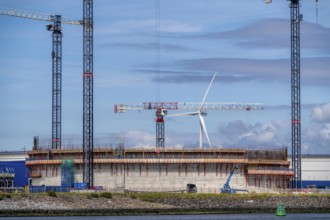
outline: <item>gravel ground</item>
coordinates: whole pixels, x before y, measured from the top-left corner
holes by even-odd
[[[57,194],[56,198],[43,194],[29,194],[24,196],[18,195],[14,195],[10,198],[5,198],[0,201],[0,208],[2,211],[9,210],[38,210],[42,209],[49,210],[68,210],[91,209],[164,209],[173,208],[173,206],[168,204],[163,204],[153,203],[141,201],[138,199],[132,199],[123,195],[117,195],[110,199],[104,198],[91,198],[87,195],[83,194],[82,195],[64,194]]]
[[[253,198],[249,197],[245,198],[231,198],[230,196],[224,197],[216,197],[201,199],[173,198],[169,198],[157,199],[155,202],[163,204],[166,204],[185,209],[217,209],[250,210],[275,210],[279,203],[283,203],[287,210],[299,210],[307,212],[315,210],[327,210],[330,212],[330,196],[268,196],[261,198]]]
[[[330,213],[330,196],[314,196],[308,195],[304,196],[289,195],[255,196],[251,195],[245,196],[221,196],[212,194],[208,195],[168,194],[157,196],[142,197],[144,195],[136,194],[137,198],[131,195],[119,194],[114,195],[111,199],[101,197],[99,198],[93,198],[88,194],[62,194],[58,193],[56,197],[52,197],[45,194],[14,194],[9,198],[4,197],[0,202],[0,216],[30,215],[69,215],[95,215],[129,214],[158,213],[173,214],[183,212],[188,214],[200,212],[209,213],[214,212],[221,213],[230,212],[235,213],[254,212],[258,213],[265,212],[274,212],[279,203],[283,203],[287,211],[296,212],[325,212]]]

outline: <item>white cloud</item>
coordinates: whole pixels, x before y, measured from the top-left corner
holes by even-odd
[[[320,154],[324,153],[329,154],[330,146],[330,123],[323,124],[319,123],[315,123],[312,125],[307,129],[303,129],[302,132],[302,147],[303,145],[302,152],[305,153]]]
[[[262,131],[257,137],[256,141],[260,143],[268,143],[272,142],[275,136],[276,135],[274,131]]]
[[[229,82],[250,82],[254,81],[271,82],[288,82],[288,75],[290,67],[290,58],[282,59],[257,59],[235,58],[226,58],[214,57],[212,58],[190,59],[180,60],[174,63],[175,66],[183,71],[191,71],[192,74],[187,74],[183,77],[179,75],[169,74],[164,76],[163,80],[171,82],[188,82],[196,80],[195,78],[199,76],[201,71],[210,72],[216,72],[225,73],[222,76],[222,81]],[[323,58],[302,58],[304,78],[302,80],[302,84],[309,85],[328,86],[330,81],[330,76],[327,71],[330,67],[330,58],[325,57]]]
[[[153,19],[147,19],[145,20],[123,20],[115,22],[111,24],[107,24],[107,28],[101,28],[100,32],[107,33],[124,33],[133,32],[140,33],[146,30],[149,32],[155,30],[155,20]],[[185,23],[177,21],[167,20],[161,20],[160,23],[160,31],[162,32],[177,33],[185,33],[200,32],[202,28],[196,25]]]
[[[233,43],[241,47],[252,48],[267,48],[268,51],[271,48],[290,48],[290,36],[289,25],[290,21],[287,19],[263,19],[256,22],[238,29],[233,30],[224,32],[212,33],[208,33],[197,37],[213,39],[231,39],[232,43]],[[327,40],[330,35],[330,29],[327,27],[312,23],[308,22],[303,22],[301,26],[301,46],[305,49],[314,49],[328,53],[330,48]]]
[[[166,20],[160,22],[160,31],[164,32],[177,33],[184,33],[199,32],[201,31],[201,27],[194,25],[180,22],[176,21]]]
[[[209,132],[209,135],[213,146],[228,148],[234,147],[239,148],[253,147],[258,148],[267,148],[287,146],[290,154],[291,152],[291,126],[290,121],[280,120],[274,120],[264,123],[248,124],[236,119],[224,125],[219,125],[217,133]],[[302,127],[301,136],[302,153],[315,153],[313,154],[329,153],[330,147],[330,123],[320,124],[322,123],[309,123],[308,127]],[[166,147],[173,147],[177,148],[188,147],[199,147],[198,136],[199,136],[198,132],[193,132],[195,133],[184,131],[180,132],[168,131],[166,133],[165,141]],[[125,140],[125,147],[151,148],[155,148],[155,134],[141,131],[130,131],[121,135],[123,140]],[[204,141],[205,146],[209,146]]]
[[[307,122],[302,125],[302,147],[303,153],[312,153],[316,154],[323,153],[329,153],[330,147],[330,102],[313,108],[310,113],[310,117],[308,118],[312,121]],[[305,126],[309,126],[306,129]]]
[[[145,20],[123,20],[115,22],[110,25],[109,26],[108,24],[106,29],[102,29],[101,32],[112,33],[120,33],[133,32],[139,30],[146,29],[144,28],[151,29],[153,26],[154,28],[155,23],[153,19],[149,19]]]
[[[321,129],[319,133],[320,133],[321,138],[326,141],[330,141],[330,123],[326,123],[328,124],[324,124],[326,125]],[[330,144],[330,142],[328,143]],[[328,146],[330,147],[330,145]]]
[[[287,135],[289,124],[287,121],[276,120],[263,124],[259,123],[253,124],[255,125],[246,124],[239,120],[230,122],[226,125],[219,126],[220,135],[218,139],[221,145],[229,147],[230,146],[242,147],[247,146],[277,146],[288,145]]]
[[[155,135],[142,131],[129,131],[121,135],[125,141],[124,145],[128,147],[143,148],[150,148],[155,147]]]
[[[330,103],[326,103],[326,104],[320,106],[314,107],[310,115],[311,119],[317,122],[321,123],[330,122]]]

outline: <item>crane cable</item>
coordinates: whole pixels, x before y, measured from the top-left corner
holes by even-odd
[[[155,65],[156,91],[156,101],[160,101],[160,0],[155,0]]]
[[[316,24],[318,24],[318,0],[315,0],[316,6]]]

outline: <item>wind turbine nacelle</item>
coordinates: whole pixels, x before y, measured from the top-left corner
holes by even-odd
[[[203,116],[207,116],[207,112],[201,112],[202,117]]]
[[[158,117],[159,116],[163,116],[167,115],[167,110],[165,109],[158,109],[156,113]]]

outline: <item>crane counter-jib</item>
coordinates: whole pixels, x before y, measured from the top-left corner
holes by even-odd
[[[115,104],[114,107],[114,112],[117,113],[123,113],[127,111],[125,110],[157,110],[161,109],[168,110],[178,110],[178,102],[142,102],[144,103],[136,104]]]

